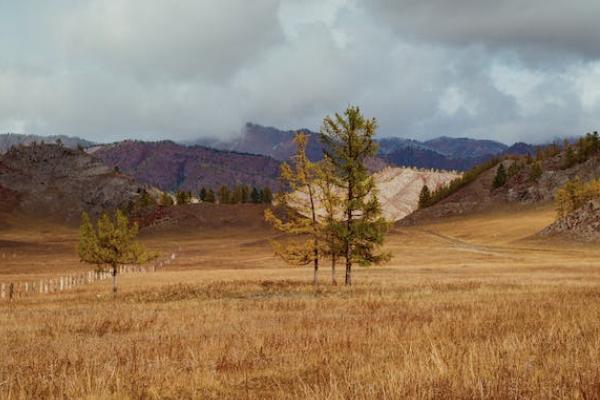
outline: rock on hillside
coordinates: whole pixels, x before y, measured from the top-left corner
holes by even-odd
[[[543,237],[554,237],[558,236],[583,241],[600,241],[600,199],[596,199],[588,202],[582,207],[576,210],[570,214],[558,220],[543,230],[539,235]]]
[[[424,170],[409,168],[389,167],[375,174],[375,178],[383,211],[385,218],[391,221],[396,221],[401,219],[408,215],[418,208],[419,198],[420,192],[425,184],[432,190],[433,190],[448,183],[460,175],[454,172],[442,171]]]
[[[382,207],[383,216],[389,221],[397,221],[403,218],[418,208],[419,198],[420,192],[425,184],[431,189],[435,189],[440,186],[448,183],[459,176],[459,173],[444,171],[422,170],[413,168],[393,167],[387,167],[382,170],[374,174],[375,181],[379,199]],[[299,195],[294,201],[304,203],[304,207],[308,208],[308,197],[304,195]],[[324,216],[324,208],[317,202],[317,212],[320,218]]]
[[[124,141],[115,144],[92,147],[88,151],[108,165],[132,176],[137,180],[157,187],[165,191],[188,190],[197,193],[203,187],[217,189],[220,185],[232,186],[242,184],[260,187],[268,186],[273,189],[279,188],[278,174],[280,162],[270,157],[217,150],[201,146],[183,146],[170,141],[152,142]]]
[[[86,153],[52,144],[13,147],[8,153],[0,157],[0,197],[10,199],[12,205],[3,211],[13,211],[17,210],[34,215],[44,215],[64,217],[68,220],[77,220],[84,210],[96,215],[103,211],[126,205],[128,201],[135,199],[143,189],[153,191],[149,186],[136,183],[132,178],[116,172],[111,168]]]

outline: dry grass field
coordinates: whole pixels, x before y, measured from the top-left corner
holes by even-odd
[[[271,233],[265,229],[236,227],[217,230],[145,235],[148,247],[179,250],[177,262],[170,271],[122,276],[119,297],[109,295],[109,282],[99,282],[66,292],[0,303],[0,399],[66,398],[73,399],[222,399],[307,398],[326,399],[471,398],[490,399],[523,398],[600,399],[600,250],[595,247],[529,238],[555,218],[552,208],[542,207],[519,211],[499,210],[492,214],[448,219],[438,223],[394,229],[387,243],[395,258],[389,265],[367,269],[356,268],[353,288],[330,287],[327,267],[321,272],[322,284],[316,289],[310,285],[311,270],[286,267],[271,255],[267,240]],[[0,281],[6,281],[82,269],[73,252],[76,230],[31,224],[31,229],[6,228],[0,235]]]

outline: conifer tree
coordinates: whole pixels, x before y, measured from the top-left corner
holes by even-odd
[[[208,203],[215,203],[216,199],[216,196],[213,190],[208,188],[205,201]]]
[[[431,197],[431,193],[427,185],[424,185],[420,193],[419,198],[419,208],[425,208],[429,206],[430,205]]]
[[[493,188],[496,189],[501,187],[504,186],[507,180],[507,176],[505,168],[503,163],[500,163],[497,169],[496,174],[493,181]]]
[[[543,172],[540,164],[537,160],[532,164],[529,176],[529,178],[531,182],[537,182],[542,175]]]
[[[243,198],[243,193],[242,186],[238,186],[240,185],[234,187],[234,189],[231,194],[230,201],[231,204],[237,204],[242,202]]]
[[[388,229],[388,224],[382,216],[374,180],[365,163],[368,158],[377,155],[377,145],[373,138],[376,132],[376,124],[375,119],[366,119],[361,113],[358,107],[349,106],[343,115],[337,113],[332,117],[325,117],[321,131],[321,140],[323,144],[325,155],[331,159],[338,182],[344,194],[341,208],[343,212],[343,225],[340,233],[344,246],[344,257],[346,261],[346,270],[345,285],[351,285],[351,278],[352,266],[354,262],[364,265],[376,264],[389,259],[389,255],[379,251],[379,247],[383,244],[384,236]]]
[[[286,214],[283,218],[277,215],[270,209],[265,210],[265,218],[276,230],[296,236],[298,240],[292,241],[272,241],[273,246],[277,254],[288,263],[300,265],[313,264],[313,284],[316,285],[318,280],[320,227],[317,219],[316,206],[316,165],[307,158],[306,151],[308,137],[302,133],[297,133],[294,138],[297,149],[293,161],[293,167],[284,162],[281,166],[281,179],[290,190],[279,193],[277,200],[278,204],[285,209]],[[308,239],[303,238],[308,235]]]
[[[241,187],[241,203],[248,203],[251,201],[250,194],[251,193],[250,189],[248,185],[244,185],[242,186]]]
[[[174,204],[173,198],[168,193],[164,192],[161,195],[160,201],[160,205],[164,207],[166,207],[173,206]]]
[[[261,191],[261,198],[263,203],[267,204],[271,204],[273,200],[273,195],[271,189],[268,187],[264,187]]]
[[[262,202],[261,195],[257,188],[256,187],[252,187],[252,190],[250,194],[250,198],[252,203],[257,204]]]
[[[136,239],[139,230],[137,224],[130,225],[127,217],[120,211],[116,211],[114,222],[105,212],[94,226],[86,212],[82,213],[82,222],[80,228],[80,237],[77,249],[81,261],[100,266],[108,265],[111,269],[113,280],[113,295],[117,293],[117,280],[118,266],[125,264],[139,264],[144,263],[157,256],[147,251]]]
[[[228,188],[224,185],[222,185],[219,189],[218,194],[219,200],[219,204],[229,204],[230,202],[230,192]]]

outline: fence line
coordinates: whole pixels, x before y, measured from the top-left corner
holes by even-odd
[[[55,278],[24,282],[18,282],[0,283],[0,301],[6,300],[11,301],[17,298],[48,294],[72,289],[87,284],[112,278],[112,270],[98,270],[60,276]],[[143,273],[160,271],[176,260],[176,253],[172,253],[169,257],[165,259],[156,261],[149,265],[121,265],[117,267],[117,274]]]

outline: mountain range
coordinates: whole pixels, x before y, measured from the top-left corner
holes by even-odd
[[[169,141],[148,142],[127,140],[110,144],[96,144],[76,137],[0,134],[0,153],[15,145],[60,141],[65,148],[85,147],[86,151],[111,168],[115,168],[142,183],[152,185],[164,191],[188,190],[196,193],[203,187],[215,189],[222,185],[228,186],[245,185],[278,189],[279,162],[289,160],[295,152],[294,136],[297,131],[285,131],[248,122],[244,127],[240,136],[229,140],[205,138],[186,144]],[[435,139],[424,141],[401,138],[379,138],[379,154],[368,162],[372,171],[379,171],[387,165],[394,166],[464,171],[495,156],[503,154],[532,154],[535,150],[534,146],[523,143],[516,144],[510,147],[497,141],[443,136]],[[314,162],[323,156],[318,133],[301,129],[309,138],[307,154]]]

